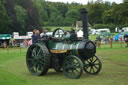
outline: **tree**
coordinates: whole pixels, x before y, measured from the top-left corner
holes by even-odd
[[[114,21],[112,15],[113,10],[112,9],[104,11],[104,13],[102,15],[103,24],[110,24],[114,23]]]
[[[71,24],[77,23],[76,22],[79,18],[80,14],[76,9],[72,9],[68,11],[66,15],[67,21]]]
[[[46,4],[45,0],[33,0],[36,7],[38,8],[40,16],[40,20],[42,24],[46,24],[44,23],[48,21],[48,17],[46,8]]]
[[[8,27],[12,25],[12,23],[11,19],[8,15],[6,10],[4,6],[5,2],[5,0],[0,0],[0,34],[5,33],[11,33],[13,31]]]
[[[128,0],[123,0],[124,4],[126,2],[128,2]]]
[[[102,20],[102,15],[104,11],[104,8],[102,4],[98,3],[94,3],[94,4],[89,5],[88,9],[89,11],[88,15],[89,23],[93,25],[96,24],[102,24],[103,23]]]
[[[105,1],[105,4],[104,2],[103,6],[105,9],[106,10],[112,9],[111,8],[111,3],[107,1]]]
[[[18,6],[19,5],[23,7],[27,12],[27,15],[28,17],[26,21],[26,28],[25,26],[26,30],[27,31],[32,31],[34,28],[41,29],[41,25],[42,26],[40,22],[40,17],[38,9],[33,3],[33,0],[18,0],[17,4],[18,2]]]
[[[64,17],[66,17],[66,12],[67,14],[68,9],[67,5],[63,3],[58,3],[54,6],[59,12],[60,10],[61,15]]]
[[[20,24],[21,26],[20,33],[25,34],[23,33],[27,32],[26,27],[25,29],[26,23],[26,21],[28,17],[27,15],[27,11],[22,7],[20,5],[16,5],[15,8],[16,16],[17,20]]]
[[[123,3],[119,5],[116,5],[113,9],[113,11],[112,16],[114,20],[114,24],[123,24],[121,25],[126,24],[127,24],[128,20],[128,15],[127,17],[128,13],[128,3]]]

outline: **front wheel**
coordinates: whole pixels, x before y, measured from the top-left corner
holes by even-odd
[[[102,64],[100,60],[97,56],[93,56],[93,57],[88,59],[84,61],[84,70],[86,73],[95,75],[99,73],[102,67]]]
[[[65,76],[72,79],[78,79],[81,75],[83,72],[83,64],[81,60],[79,60],[81,59],[75,56],[71,55],[67,57],[66,57],[63,62],[63,71]]]

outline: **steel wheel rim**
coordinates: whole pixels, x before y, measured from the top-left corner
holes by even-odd
[[[80,77],[83,71],[83,69],[82,65],[83,65],[78,58],[71,57],[67,57],[69,58],[66,58],[63,64],[63,71],[66,77],[73,79],[76,79]]]
[[[34,45],[30,47],[29,50],[28,55],[26,59],[28,68],[31,73],[32,71],[32,74],[36,75],[40,75],[44,69],[44,60],[43,53],[42,49],[38,46],[36,45]]]
[[[86,73],[93,74],[95,75],[99,73],[102,67],[102,64],[100,60],[97,56],[95,56],[93,57],[88,59],[84,61],[84,70]]]

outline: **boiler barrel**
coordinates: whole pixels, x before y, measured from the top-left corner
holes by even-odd
[[[75,41],[77,42],[67,43],[62,42],[52,43],[52,46],[50,46],[50,49],[55,50],[68,50],[66,51],[70,52],[71,55],[74,55],[79,56],[85,59],[89,58],[94,56],[96,52],[96,48],[92,41],[86,41],[88,42],[82,41]]]

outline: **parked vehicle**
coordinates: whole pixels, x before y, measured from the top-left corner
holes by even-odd
[[[100,35],[102,33],[106,32],[110,32],[110,29],[109,28],[105,28],[103,29],[99,29],[93,30],[92,35],[97,35],[95,34]]]
[[[128,27],[123,27],[122,30],[124,32],[128,32]]]

